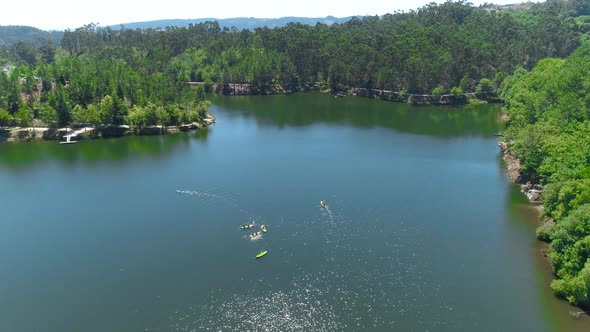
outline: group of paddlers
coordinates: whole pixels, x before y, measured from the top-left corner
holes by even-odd
[[[247,238],[252,239],[256,239],[261,236],[261,235],[264,231],[265,234],[267,231],[265,226],[263,225],[261,225],[259,231],[252,233],[244,237]],[[245,230],[251,229],[256,225],[252,223],[250,224],[242,225],[241,228]]]

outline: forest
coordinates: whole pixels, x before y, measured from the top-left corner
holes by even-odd
[[[544,3],[527,5],[522,9],[501,9],[491,6],[476,7],[464,1],[450,1],[440,5],[431,4],[413,11],[376,16],[355,17],[345,23],[329,25],[319,23],[313,26],[296,23],[271,29],[266,27],[240,31],[235,28],[221,28],[217,22],[207,22],[181,27],[168,27],[164,29],[115,29],[89,24],[72,31],[65,30],[60,45],[54,45],[51,39],[36,45],[21,41],[0,48],[0,65],[12,64],[8,72],[0,75],[0,123],[26,125],[35,117],[48,124],[59,126],[87,123],[105,125],[136,121],[142,124],[165,123],[170,124],[197,117],[207,109],[206,101],[193,99],[192,95],[203,97],[203,93],[188,89],[186,82],[202,82],[201,88],[210,92],[214,84],[225,86],[231,83],[249,83],[265,94],[271,84],[288,84],[300,89],[318,82],[334,91],[347,87],[372,88],[418,94],[458,94],[477,91],[494,94],[503,80],[517,68],[531,69],[540,60],[547,57],[565,57],[580,45],[580,25],[575,21],[578,15],[575,1],[552,0]]]
[[[511,152],[523,161],[521,172],[524,180],[542,184],[544,188],[543,198],[544,202],[543,216],[551,221],[538,228],[537,235],[541,239],[552,243],[549,255],[554,266],[556,278],[551,285],[555,292],[573,304],[590,309],[590,75],[590,41],[585,41],[572,55],[564,59],[553,58],[543,59],[530,72],[520,68],[504,82],[501,91],[509,116],[505,138],[512,143]]]

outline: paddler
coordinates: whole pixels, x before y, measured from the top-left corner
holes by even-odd
[[[259,231],[254,233],[253,233],[249,235],[250,239],[253,239],[258,237],[263,232]]]

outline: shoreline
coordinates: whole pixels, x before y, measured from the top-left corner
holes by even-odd
[[[511,142],[507,142],[500,140],[498,144],[502,154],[502,158],[506,166],[505,172],[510,182],[519,185],[523,194],[528,198],[529,202],[538,206],[540,210],[542,209],[543,199],[542,201],[543,187],[538,183],[533,183],[529,181],[524,181],[521,176],[520,169],[521,165],[521,161],[510,153]]]
[[[510,148],[513,143],[500,140],[498,144],[502,154],[502,158],[505,164],[505,173],[510,183],[520,186],[520,191],[526,196],[530,205],[530,209],[534,211],[535,226],[536,234],[535,238],[537,243],[536,247],[539,251],[539,258],[545,266],[543,266],[543,270],[548,273],[549,280],[551,281],[556,279],[551,260],[547,252],[551,246],[550,239],[543,237],[539,231],[546,227],[550,227],[554,225],[556,221],[551,218],[542,218],[541,214],[544,208],[542,195],[544,189],[542,185],[538,183],[533,183],[530,181],[525,181],[521,176],[520,169],[522,161],[510,153]],[[576,319],[580,319],[582,315],[586,319],[590,318],[590,313],[582,308],[571,304],[567,300],[558,297],[560,300],[572,308],[576,308],[576,312],[570,310],[570,314]],[[501,118],[506,119],[506,115],[504,113]],[[553,289],[549,291],[555,296]],[[545,286],[549,287],[549,283]]]
[[[217,121],[213,115],[209,114],[200,121],[176,126],[163,126],[159,125],[153,126],[148,126],[139,128],[128,125],[115,125],[94,127],[90,126],[82,127],[66,127],[62,128],[48,127],[0,127],[0,143],[31,141],[65,141],[64,136],[68,135],[76,140],[97,139],[128,136],[164,135],[195,130],[205,129]]]
[[[393,91],[381,89],[372,89],[344,86],[339,86],[335,89],[328,87],[327,83],[322,82],[308,83],[303,86],[295,83],[277,84],[272,84],[263,86],[247,83],[240,83],[214,84],[212,88],[213,93],[232,96],[289,94],[297,92],[319,91],[320,92],[330,94],[336,98],[341,98],[349,96],[358,96],[368,98],[376,98],[387,101],[405,103],[416,105],[464,105],[481,102],[498,103],[502,101],[494,94],[470,92],[470,93],[433,95],[427,94],[412,94],[401,91]],[[204,82],[187,82],[189,85],[194,86],[204,84]]]

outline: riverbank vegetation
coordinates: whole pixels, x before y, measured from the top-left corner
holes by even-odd
[[[574,19],[574,1],[554,0],[539,4],[528,4],[515,9],[490,6],[474,7],[465,1],[431,4],[414,11],[356,18],[341,24],[312,26],[295,23],[279,28],[258,28],[253,31],[221,28],[217,22],[200,23],[183,28],[174,27],[140,30],[103,28],[93,24],[64,32],[60,48],[49,41],[36,46],[18,41],[9,48],[0,47],[0,62],[13,64],[8,75],[0,74],[0,119],[6,123],[7,112],[15,125],[27,125],[36,117],[51,125],[61,126],[82,123],[105,125],[126,123],[147,124],[174,124],[201,116],[206,108],[202,91],[189,89],[186,82],[202,82],[202,89],[211,90],[214,84],[225,87],[232,83],[252,84],[262,94],[273,84],[284,84],[301,88],[319,82],[333,90],[346,86],[367,89],[398,91],[403,94],[459,94],[469,92],[494,94],[503,79],[519,66],[529,70],[544,57],[565,57],[579,45],[579,27]]]
[[[556,277],[551,286],[559,296],[574,304],[590,310],[590,41],[585,41],[573,54],[565,59],[550,58],[541,61],[530,72],[520,68],[504,82],[501,94],[505,101],[509,118],[505,134],[512,154],[522,160],[521,180],[544,185],[544,205],[543,216],[556,223],[545,223],[538,231],[539,237],[551,242],[549,253]]]

